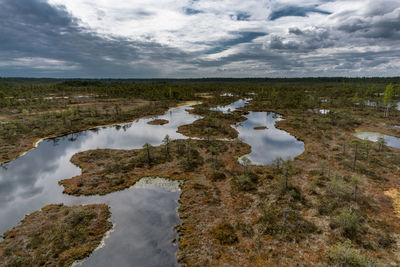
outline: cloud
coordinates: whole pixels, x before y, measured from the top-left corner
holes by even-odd
[[[217,42],[213,45],[212,49],[204,52],[207,54],[213,54],[221,52],[229,48],[239,44],[246,43],[251,43],[254,39],[267,35],[266,33],[262,32],[237,32],[239,33],[234,33],[233,32],[234,36],[233,38]]]
[[[398,44],[400,36],[400,2],[387,0],[366,1],[362,0],[347,1],[343,0],[303,0],[301,7],[296,0],[245,0],[204,0],[200,1],[188,0],[140,0],[130,1],[122,0],[106,1],[84,0],[1,0],[0,5],[0,76],[65,77],[98,77],[133,78],[230,76],[235,77],[275,76],[372,75],[400,75]]]
[[[189,15],[193,15],[203,13],[202,11],[190,8],[185,8],[183,9],[185,14]]]
[[[317,13],[326,15],[330,15],[332,13],[330,12],[319,9],[315,7],[305,7],[290,5],[291,6],[286,6],[278,9],[272,12],[269,17],[270,20],[276,20],[283,17],[296,16],[301,17],[305,17],[310,13]]]
[[[242,21],[250,21],[251,15],[245,12],[238,12],[237,14],[233,15],[231,15],[231,17],[233,20]]]
[[[49,69],[56,70],[74,70],[79,69],[79,66],[73,63],[65,61],[59,60],[50,59],[38,57],[28,58],[29,57],[24,57],[22,58],[17,58],[10,60],[4,61],[0,61],[0,67],[25,68],[40,69],[45,70]]]
[[[385,9],[380,9],[379,12],[369,13],[368,16],[359,16],[355,15],[345,19],[338,27],[338,29],[345,32],[349,34],[356,34],[363,37],[370,38],[378,38],[385,39],[400,40],[400,7],[391,10]]]
[[[0,69],[9,73],[17,71],[24,76],[23,67],[38,76],[49,74],[62,76],[68,72],[70,77],[82,75],[89,77],[102,77],[106,76],[129,77],[137,75],[144,75],[148,72],[157,75],[159,71],[155,65],[151,64],[151,60],[156,58],[160,60],[182,56],[181,51],[150,41],[131,41],[126,38],[99,35],[79,26],[77,18],[72,17],[64,8],[54,8],[44,1],[28,0],[15,1],[5,0],[1,4],[0,14],[1,18],[0,23]]]
[[[316,28],[301,30],[298,28],[289,28],[288,33],[297,36],[295,40],[284,41],[284,38],[277,36],[272,36],[270,42],[269,47],[274,50],[290,50],[294,52],[303,52],[312,51],[321,48],[325,48],[333,46],[334,42],[330,38],[330,34],[328,30],[324,28]]]

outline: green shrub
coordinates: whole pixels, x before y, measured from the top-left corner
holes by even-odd
[[[337,219],[337,222],[342,231],[342,235],[348,238],[353,239],[358,236],[358,235],[361,231],[361,224],[360,219],[356,212],[352,210],[347,209],[343,209],[339,215]]]
[[[290,196],[292,201],[296,202],[300,202],[304,204],[306,203],[306,201],[302,194],[301,189],[299,187],[291,186],[289,188],[288,186],[287,192]]]
[[[186,171],[192,171],[198,167],[199,165],[203,164],[203,158],[201,157],[197,147],[193,144],[191,140],[189,139],[185,148],[184,157],[180,163],[181,168]]]
[[[244,173],[246,174],[242,174],[236,178],[235,182],[238,187],[239,190],[244,191],[249,191],[256,190],[256,183],[258,179],[257,175],[256,175],[253,173]]]
[[[344,179],[341,175],[334,175],[330,180],[328,184],[328,191],[331,196],[337,198],[338,201],[345,200],[347,200],[351,195],[352,191],[350,187],[349,187]]]
[[[358,251],[352,248],[352,244],[350,240],[348,240],[343,243],[339,243],[335,245],[335,246],[332,250],[328,251],[327,256],[330,264],[337,266],[361,267],[368,266],[374,266],[372,262],[368,260],[365,256],[361,255]]]
[[[334,213],[334,211],[343,205],[343,202],[338,202],[340,201],[333,200],[329,197],[325,196],[323,196],[318,200],[318,204],[317,205],[319,214],[324,215],[330,215]]]

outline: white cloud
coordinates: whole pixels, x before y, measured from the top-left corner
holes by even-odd
[[[10,61],[11,60],[4,61],[0,61],[0,67],[16,67],[29,68],[43,70],[76,70],[80,67],[76,64],[65,61],[39,57],[34,57],[30,58],[26,57],[21,57],[23,58],[16,58]]]
[[[268,15],[267,1],[240,1],[236,0],[230,1],[212,1],[208,0],[195,2],[191,5],[190,1],[160,0],[141,0],[129,1],[119,0],[107,1],[71,0],[67,1],[61,0],[48,0],[53,5],[64,5],[71,14],[79,19],[82,26],[88,27],[98,33],[103,34],[126,37],[132,40],[150,40],[189,51],[200,50],[205,47],[198,43],[218,41],[230,37],[229,32],[238,31],[244,31],[267,30],[266,20]],[[232,16],[238,13],[246,13],[257,19],[250,21],[238,21],[232,20]],[[185,10],[189,8],[201,12],[197,14],[185,14]]]
[[[383,73],[388,69],[388,75],[399,74],[395,69],[400,53],[397,47],[400,39],[400,2],[396,0],[254,0],[162,0],[0,0],[0,34],[7,37],[0,44],[0,71],[6,68],[26,68],[25,74],[33,69],[42,70],[41,75],[47,71],[60,70],[59,74],[67,76],[78,75],[105,77],[194,77],[217,76],[266,76],[351,75],[351,69],[345,70],[345,66],[354,66],[355,74],[375,72]],[[13,11],[12,18],[7,18],[6,8]],[[24,10],[21,5],[31,5],[35,7]],[[28,35],[31,44],[23,44]],[[371,62],[371,58],[376,61],[376,66]],[[61,10],[67,10],[70,15]]]

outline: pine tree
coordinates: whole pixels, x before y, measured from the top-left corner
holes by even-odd
[[[169,152],[169,145],[171,141],[171,140],[168,134],[167,134],[162,141],[163,145],[165,146],[166,158],[168,158],[169,154],[170,150]]]

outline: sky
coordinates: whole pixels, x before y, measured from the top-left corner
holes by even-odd
[[[215,77],[296,77],[333,76],[400,76],[400,0],[197,0],[0,0],[0,77],[114,78],[192,78]]]

